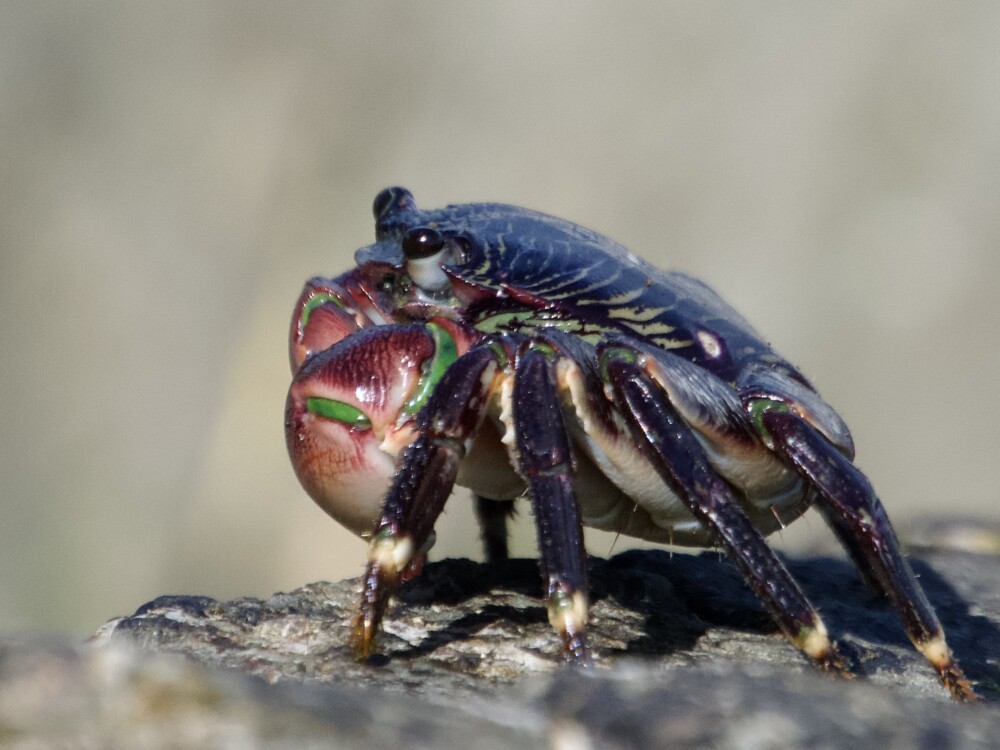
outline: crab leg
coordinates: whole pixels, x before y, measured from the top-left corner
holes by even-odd
[[[747,582],[791,642],[824,669],[846,674],[846,670],[819,616],[782,563],[741,508],[730,487],[713,469],[701,445],[660,386],[640,363],[638,353],[620,346],[603,349],[601,356],[613,399],[644,454],[664,480],[687,505],[692,514],[715,534],[721,546],[735,562]]]
[[[360,605],[351,640],[360,659],[369,656],[388,600],[430,535],[455,482],[458,467],[488,407],[498,365],[508,359],[506,347],[483,342],[449,367],[420,417],[417,438],[404,452],[369,548],[369,559],[363,581]],[[538,531],[542,573],[547,587],[547,605],[550,621],[560,633],[566,655],[580,662],[590,658],[586,642],[587,599],[586,594],[586,562],[581,523],[572,484],[572,455],[559,401],[552,351],[547,347],[529,348],[516,359],[509,415],[515,447],[511,454],[532,495]],[[509,503],[502,503],[484,524],[484,534],[496,536],[497,526],[505,524]],[[506,552],[505,528],[501,551]],[[480,511],[487,501],[479,501]]]
[[[878,590],[884,593],[902,621],[909,638],[934,667],[944,685],[956,700],[976,700],[971,686],[952,656],[939,621],[904,556],[886,513],[866,477],[838,450],[782,401],[759,399],[750,402],[750,410],[756,413],[760,424],[778,454],[782,456],[819,490],[821,498],[817,501],[823,514],[856,562],[863,562]]]
[[[418,437],[403,453],[369,547],[369,558],[363,580],[359,610],[353,626],[352,643],[359,658],[366,658],[374,650],[374,640],[389,598],[401,582],[403,575],[425,545],[453,487],[459,463],[464,456],[469,442],[487,407],[496,367],[496,352],[486,345],[472,349],[453,363],[445,373],[419,418]]]
[[[474,506],[475,514],[480,526],[480,533],[485,556],[487,562],[496,562],[508,559],[509,555],[507,521],[514,513],[514,500],[492,500],[475,494],[474,499]]]
[[[588,608],[586,559],[580,515],[573,486],[573,459],[557,388],[553,351],[546,345],[542,347],[530,347],[518,358],[513,389],[513,420],[518,470],[528,483],[536,523],[541,571],[546,587],[546,599],[549,621],[561,635],[565,655],[580,663],[587,663],[590,654],[585,640]]]

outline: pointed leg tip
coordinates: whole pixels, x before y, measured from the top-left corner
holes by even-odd
[[[851,670],[846,660],[839,650],[837,645],[829,636],[825,626],[822,621],[816,618],[812,625],[802,627],[792,641],[809,659],[824,671],[844,679],[854,679],[855,675]]]
[[[594,664],[592,654],[588,642],[586,630],[578,630],[574,632],[560,632],[563,645],[563,653],[567,662],[574,666],[587,669],[591,668]]]
[[[947,689],[954,700],[958,702],[977,702],[981,699],[974,691],[973,686],[960,667],[949,655],[947,661],[940,664],[932,662],[943,686]]]
[[[348,644],[350,657],[356,662],[361,663],[365,662],[369,657],[368,649],[365,643],[353,634],[349,639]]]
[[[847,678],[853,677],[848,668],[835,643],[830,638],[823,622],[816,617],[811,625],[802,626],[796,635],[791,639],[795,646],[822,669],[827,672],[834,673]]]
[[[798,637],[798,647],[808,656],[821,664],[828,660],[831,654],[836,652],[836,648],[830,639],[822,622],[817,620],[813,626],[803,628]]]
[[[980,701],[980,697],[975,693],[971,682],[965,677],[960,668],[953,664],[951,668],[945,672],[940,673],[941,682],[948,690],[954,700],[958,702],[962,702],[971,703]]]
[[[938,674],[941,682],[955,700],[961,702],[974,702],[980,699],[974,691],[972,685],[954,659],[943,635],[939,634],[923,643],[916,643],[918,649],[932,665]]]
[[[842,656],[835,643],[831,642],[829,651],[820,663],[822,668],[827,672],[843,679],[850,680],[855,679],[856,675],[850,668],[846,659]]]
[[[594,665],[593,656],[588,641],[586,630],[571,632],[561,631],[559,635],[562,645],[561,653],[565,663],[574,668],[591,669]]]
[[[826,640],[826,649],[814,656],[809,654],[820,668],[825,672],[841,679],[852,680],[856,678],[856,674],[852,670],[847,660],[840,651],[836,643],[830,640]]]
[[[551,626],[559,633],[563,647],[562,651],[568,661],[578,666],[587,667],[592,665],[592,657],[587,641],[588,603],[586,595],[581,591],[574,591],[558,583],[552,589],[547,603],[548,617]]]
[[[392,557],[390,548],[388,555],[384,554],[386,545],[377,545],[373,543],[369,561],[364,575],[361,580],[360,597],[356,613],[352,624],[349,642],[357,661],[366,661],[376,652],[377,638],[389,599],[401,581],[402,573],[398,564],[399,560]],[[403,564],[403,570],[410,563],[407,559]]]
[[[569,662],[572,666],[583,669],[590,670],[594,668],[594,662],[592,654],[585,642],[581,647],[573,651],[569,658]]]
[[[352,625],[349,641],[355,660],[361,662],[366,661],[375,653],[378,625],[363,602],[361,609],[357,614]]]

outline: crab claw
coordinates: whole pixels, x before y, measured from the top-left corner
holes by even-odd
[[[456,338],[447,326],[431,322],[396,326],[377,326],[354,333],[307,359],[292,381],[286,404],[285,424],[287,445],[295,472],[306,491],[325,512],[360,537],[372,533],[395,469],[395,455],[414,439],[413,418],[448,365],[458,356]]]
[[[307,282],[293,310],[289,340],[289,357],[293,376],[309,356],[326,349],[335,343],[360,330],[363,326],[345,291],[334,280],[317,277]]]
[[[385,324],[390,320],[398,302],[383,289],[383,279],[396,273],[396,269],[388,263],[371,261],[334,278],[314,277],[307,282],[293,310],[289,339],[289,357],[293,376],[307,359],[362,329]]]

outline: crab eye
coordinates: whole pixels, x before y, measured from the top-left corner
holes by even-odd
[[[444,236],[436,229],[429,227],[417,227],[406,232],[401,239],[401,248],[406,261],[406,272],[418,289],[418,292],[428,297],[437,297],[443,294],[449,286],[449,279],[440,266],[446,252],[446,242]]]
[[[409,260],[417,260],[430,257],[441,251],[444,246],[444,238],[440,232],[430,227],[420,227],[409,230],[402,238],[401,243],[404,256]]]

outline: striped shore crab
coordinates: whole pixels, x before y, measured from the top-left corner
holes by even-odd
[[[853,464],[854,446],[846,425],[794,367],[774,352],[744,319],[706,285],[684,274],[659,270],[602,235],[548,215],[508,205],[470,204],[423,211],[404,188],[388,188],[375,198],[376,243],[358,250],[356,267],[337,277],[309,280],[294,311],[289,347],[293,377],[286,408],[286,438],[293,465],[306,491],[335,519],[370,542],[352,639],[359,657],[371,654],[388,599],[404,578],[416,574],[434,537],[434,525],[455,484],[472,489],[488,560],[507,556],[506,520],[516,497],[529,497],[534,517],[548,615],[570,660],[587,663],[587,574],[582,525],[677,545],[718,547],[730,557],[790,642],[823,669],[844,674],[847,669],[825,625],[764,538],[815,505],[840,539],[867,584],[888,599],[912,641],[956,700],[973,700],[976,695],[952,656],[935,613],[905,559],[882,505],[865,476]]]

